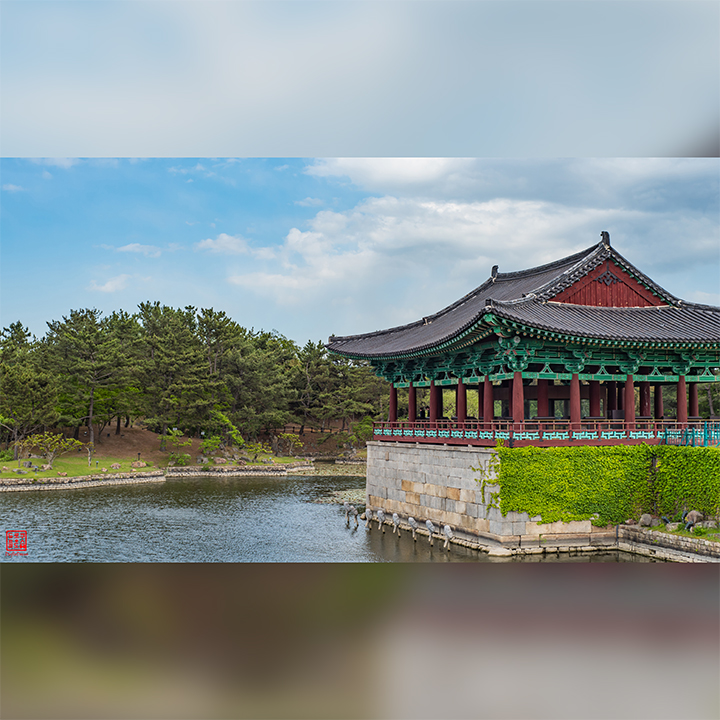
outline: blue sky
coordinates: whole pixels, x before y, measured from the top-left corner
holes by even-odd
[[[41,337],[46,323],[80,307],[133,311],[142,300],[223,310],[244,326],[276,330],[300,343],[406,323],[443,308],[484,281],[495,263],[504,271],[518,270],[555,259],[597,243],[601,230],[609,230],[614,247],[672,293],[691,301],[720,305],[720,162],[717,158],[645,159],[468,159],[463,158],[187,159],[102,159],[58,160],[2,159],[1,325],[20,320]]]

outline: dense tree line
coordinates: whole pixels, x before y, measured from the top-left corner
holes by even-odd
[[[133,315],[121,310],[104,317],[97,309],[72,310],[60,320],[49,322],[47,334],[38,340],[18,321],[0,332],[0,430],[4,442],[17,442],[31,434],[55,427],[74,427],[76,439],[81,426],[87,426],[90,443],[99,440],[102,429],[114,422],[116,433],[139,417],[147,427],[165,436],[170,428],[178,428],[188,435],[225,432],[217,417],[226,417],[247,438],[255,440],[262,434],[274,434],[289,423],[325,430],[332,421],[340,421],[344,430],[366,417],[379,417],[388,404],[388,384],[375,376],[368,365],[329,355],[322,342],[309,342],[303,347],[275,332],[248,330],[220,311],[190,307],[180,309],[145,301]]]

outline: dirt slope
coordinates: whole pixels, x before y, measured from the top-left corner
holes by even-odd
[[[94,454],[96,458],[110,457],[136,460],[139,451],[141,460],[149,461],[156,463],[167,464],[168,453],[160,451],[160,438],[158,434],[137,427],[121,428],[121,435],[115,435],[115,427],[104,429],[101,438],[96,437]],[[194,459],[199,453],[200,439],[194,439],[190,448],[183,448],[181,452],[189,452]],[[83,442],[87,442],[88,436],[85,429],[81,429],[79,439]]]

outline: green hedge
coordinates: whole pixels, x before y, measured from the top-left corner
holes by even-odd
[[[597,525],[622,522],[629,517],[638,517],[643,512],[676,514],[684,509],[695,509],[714,516],[720,507],[720,449],[643,445],[634,446],[535,448],[516,448],[498,447],[499,465],[497,471],[500,490],[496,500],[503,515],[509,511],[526,512],[532,517],[539,515],[544,523],[591,519]]]
[[[657,511],[662,514],[670,515],[682,511],[684,506],[688,509],[696,509],[707,515],[717,515],[720,510],[720,448],[713,447],[699,448],[668,446],[663,445],[650,448],[655,457],[654,492]]]

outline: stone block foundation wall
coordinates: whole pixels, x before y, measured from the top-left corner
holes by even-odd
[[[476,468],[492,473],[489,464],[496,451],[491,448],[380,442],[368,442],[366,504],[373,511],[381,509],[390,516],[395,511],[404,521],[411,515],[422,527],[427,519],[438,525],[450,524],[455,535],[473,541],[485,539],[513,546],[555,544],[609,545],[615,542],[614,533],[592,527],[590,521],[564,523],[542,524],[539,517],[530,518],[527,513],[508,512],[504,517],[498,508],[489,507],[490,494],[499,490],[497,485],[486,484],[484,498],[478,480],[482,474]]]

